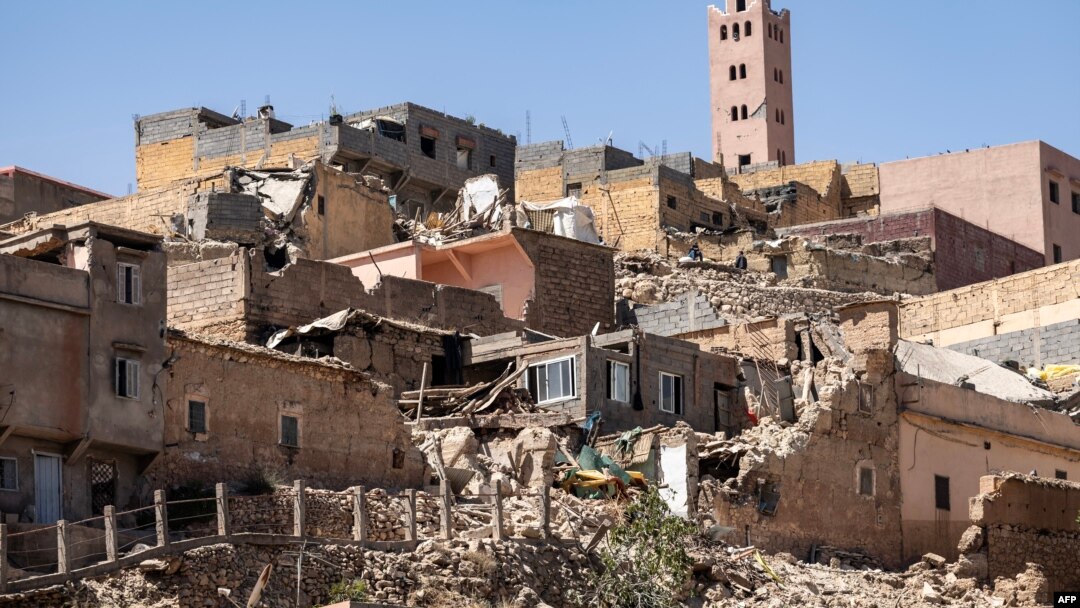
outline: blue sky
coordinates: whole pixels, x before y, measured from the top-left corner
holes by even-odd
[[[480,121],[526,139],[525,112],[532,112],[532,142],[562,138],[565,114],[575,146],[593,144],[613,132],[614,144],[637,153],[639,140],[652,147],[666,139],[668,151],[690,150],[708,159],[710,141],[705,3],[692,0],[549,2],[424,2],[407,0],[311,4],[266,0],[239,4],[199,2],[83,3],[23,2],[5,4],[0,50],[0,166],[15,164],[115,194],[123,194],[134,180],[132,116],[199,104],[230,114],[243,98],[251,112],[268,94],[280,117],[299,125],[326,115],[332,94],[342,110],[353,111],[408,100]],[[909,2],[874,0],[775,0],[774,8],[791,8],[797,159],[878,162],[1038,138],[1080,157],[1080,0],[1047,0],[1030,4],[1004,0]]]

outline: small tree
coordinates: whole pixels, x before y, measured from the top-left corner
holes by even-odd
[[[625,510],[625,520],[611,530],[599,556],[602,563],[602,570],[591,577],[588,604],[605,608],[667,608],[678,605],[678,597],[689,577],[692,561],[685,549],[687,537],[695,532],[695,527],[686,520],[672,515],[655,486],[650,488]]]

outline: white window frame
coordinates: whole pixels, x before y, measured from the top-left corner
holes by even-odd
[[[680,416],[684,415],[685,409],[685,383],[682,375],[661,371],[659,373],[658,399],[659,409],[661,412]],[[678,380],[679,384],[678,399],[679,403],[672,403],[671,409],[666,409],[664,404],[663,387],[665,377],[669,377]],[[673,401],[675,396],[673,393],[672,397]]]
[[[117,265],[116,300],[118,303],[136,306],[141,305],[141,267],[137,264],[118,262]],[[126,300],[127,282],[127,269],[131,269],[131,293],[132,297],[131,301]]]
[[[608,370],[609,380],[608,391],[611,396],[610,399],[620,403],[630,403],[630,364],[619,360],[608,359]],[[614,370],[620,368],[625,368],[624,382],[619,387],[618,377]],[[622,388],[624,392],[624,398],[619,398],[619,388]]]
[[[114,390],[117,397],[138,400],[140,397],[140,381],[141,364],[139,360],[127,358],[128,357],[116,356],[114,366]],[[125,376],[126,381],[124,394],[121,394],[120,387],[120,370],[122,363],[126,368]]]
[[[576,355],[567,356],[531,364],[526,372],[526,389],[532,389],[530,370],[543,366],[545,367],[566,361],[570,361],[570,395],[563,394],[558,397],[541,400],[537,399],[537,404],[549,404],[577,398],[577,378]],[[539,387],[537,387],[536,391],[539,396]]]
[[[279,436],[279,445],[292,448],[300,448],[302,444],[301,422],[302,418],[295,413],[291,413],[279,412],[279,420],[278,424]],[[293,418],[296,422],[296,443],[294,444],[285,443],[284,438],[284,420],[286,417]]]
[[[14,457],[0,457],[0,463],[7,461],[11,461],[14,465],[14,487],[8,488],[0,486],[0,491],[8,491],[15,492],[19,491],[19,474],[18,459]]]

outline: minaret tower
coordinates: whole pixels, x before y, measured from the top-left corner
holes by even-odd
[[[708,23],[711,106],[714,162],[719,162],[722,154],[725,167],[742,167],[774,161],[781,165],[794,164],[794,120],[792,88],[790,12],[786,9],[777,13],[770,8],[770,0],[725,0],[725,7],[708,6]]]

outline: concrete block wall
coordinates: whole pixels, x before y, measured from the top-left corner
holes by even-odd
[[[245,300],[246,291],[245,286],[247,275],[246,267],[249,262],[243,249],[237,255],[172,267],[168,271],[168,322],[170,327],[188,330],[229,322],[243,321],[246,309]]]
[[[624,299],[620,305],[618,322],[622,325],[635,325],[647,333],[665,336],[674,336],[691,332],[709,330],[726,325],[726,320],[720,316],[704,294],[692,289],[671,301],[649,306],[635,305],[631,308]]]
[[[191,228],[191,238],[198,240],[210,239],[222,241],[230,241],[246,244],[254,244],[262,240],[262,221],[264,215],[259,198],[253,195],[218,192],[203,192],[191,198],[187,214],[187,219]]]
[[[547,233],[515,228],[514,235],[533,263],[535,280],[533,298],[526,315],[526,325],[538,331],[564,337],[570,337],[589,333],[598,322],[602,333],[614,327],[614,270],[613,249]]]
[[[1080,364],[1080,320],[1072,320],[1040,327],[1036,327],[948,345],[947,348],[1000,363],[1007,360],[1017,361],[1027,366],[1041,366],[1045,364]]]

